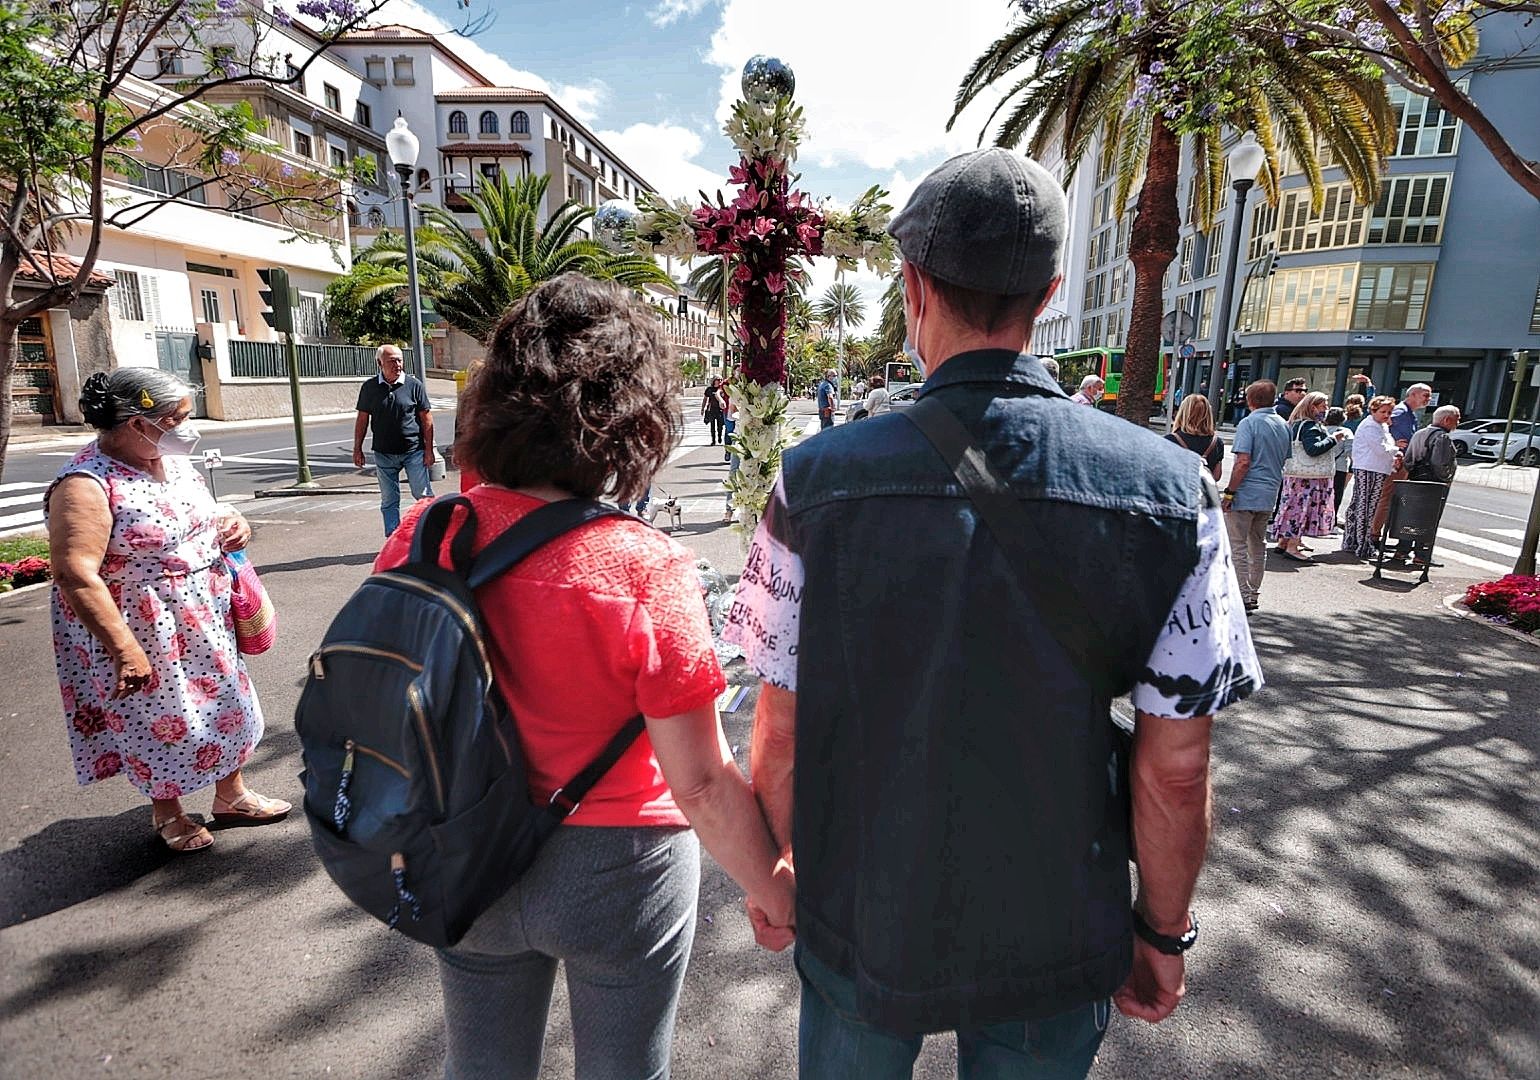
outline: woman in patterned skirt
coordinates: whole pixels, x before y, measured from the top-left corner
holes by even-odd
[[[1354,434],[1352,466],[1353,492],[1345,522],[1341,550],[1353,552],[1360,559],[1373,558],[1379,540],[1372,528],[1373,520],[1388,477],[1401,467],[1402,457],[1388,428],[1388,423],[1396,403],[1394,398],[1382,395],[1374,398],[1368,403],[1368,413]]]
[[[1328,406],[1328,397],[1322,392],[1311,392],[1301,399],[1290,415],[1291,457],[1285,464],[1279,506],[1269,530],[1270,538],[1278,543],[1278,553],[1295,561],[1310,562],[1310,557],[1301,551],[1301,542],[1304,537],[1318,538],[1331,536],[1335,526],[1334,478],[1336,448],[1346,433],[1335,436],[1327,432],[1323,422]],[[1292,444],[1301,447],[1307,464],[1318,461],[1321,475],[1290,474],[1295,459]]]
[[[198,437],[187,421],[193,390],[159,369],[125,368],[88,378],[80,400],[82,413],[100,434],[64,467],[44,498],[55,581],[52,605],[56,660],[77,779],[81,786],[122,774],[152,801],[152,827],[173,852],[201,851],[214,843],[210,832],[185,814],[180,798],[212,783],[214,821],[225,824],[259,824],[282,819],[292,806],[245,789],[240,771],[264,731],[261,711],[237,648],[231,604],[231,578],[222,553],[245,547],[251,530],[239,513],[215,503],[188,457]]]

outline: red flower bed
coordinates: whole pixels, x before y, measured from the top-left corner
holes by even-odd
[[[36,556],[29,556],[12,563],[0,562],[0,593],[50,580],[51,570],[48,559]]]
[[[1465,596],[1465,603],[1473,612],[1501,619],[1513,628],[1525,633],[1540,632],[1540,577],[1512,574],[1492,582],[1481,583],[1470,587]]]

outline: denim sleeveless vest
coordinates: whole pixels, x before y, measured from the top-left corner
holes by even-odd
[[[1127,817],[1115,770],[1108,707],[1141,673],[1183,581],[1196,565],[1200,477],[1191,453],[1113,415],[1070,403],[1034,357],[993,350],[960,354],[938,368],[924,389],[953,409],[1055,543],[1026,573],[1059,575],[1073,582],[1084,605],[1071,617],[1098,620],[1108,654],[1094,659],[1105,678],[1093,688],[1078,676],[944,461],[913,424],[895,413],[825,431],[785,457],[786,537],[803,560],[806,575],[798,645],[794,842],[798,879],[798,939],[824,966],[854,981],[860,1015],[883,1030],[911,1034],[1048,1016],[1108,995],[1122,983],[1131,965]]]

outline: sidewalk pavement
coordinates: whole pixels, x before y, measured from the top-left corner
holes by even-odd
[[[87,425],[45,425],[39,427],[13,428],[10,440],[10,448],[38,449],[83,445],[95,436],[96,432]],[[234,421],[224,421],[207,418],[196,418],[195,422],[206,441],[217,438],[224,432],[293,425],[292,415],[276,417]],[[426,384],[430,398],[437,401],[451,400],[457,396],[456,384],[452,380],[429,377]],[[352,419],[357,413],[350,411],[338,413],[307,413],[304,418],[306,423]]]
[[[1186,1002],[1161,1026],[1114,1019],[1093,1078],[1254,1077],[1532,1078],[1540,1074],[1540,908],[1540,791],[1532,781],[1540,752],[1540,650],[1448,613],[1441,600],[1469,582],[1452,566],[1421,588],[1406,574],[1374,583],[1366,566],[1328,554],[1318,565],[1270,565],[1253,628],[1268,686],[1218,720],[1213,748],[1215,833],[1195,903],[1204,931],[1188,962]],[[442,1041],[434,957],[353,910],[315,862],[304,822],[221,832],[212,852],[174,860],[150,842],[149,810],[126,783],[74,787],[52,667],[46,590],[0,601],[0,669],[12,672],[0,723],[0,1059],[4,1076],[315,1077],[402,1080],[439,1076]],[[676,1030],[673,1075],[680,1080],[794,1077],[798,983],[790,958],[754,948],[735,885],[705,859],[698,926]],[[378,510],[363,499],[358,510],[329,514],[325,524],[258,521],[252,553],[280,614],[278,646],[249,664],[267,719],[267,734],[247,772],[257,790],[297,800],[299,756],[291,719],[306,661],[334,611],[369,570],[377,546]],[[675,539],[736,576],[744,547],[720,518],[721,448],[700,446],[674,460],[657,483],[692,509]],[[563,986],[553,1004],[543,1078],[573,1076],[571,1029]],[[723,722],[740,766],[746,767],[755,680],[740,661],[727,666],[728,680],[751,691]],[[926,1080],[955,1076],[949,1038],[928,1039],[914,1075]]]

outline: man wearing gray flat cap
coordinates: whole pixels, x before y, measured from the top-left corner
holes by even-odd
[[[925,178],[890,227],[902,251],[908,350],[926,382],[914,406],[829,431],[790,450],[747,559],[727,630],[762,679],[752,744],[752,781],[773,831],[797,870],[795,926],[778,928],[750,907],[757,939],[773,949],[794,941],[802,985],[799,1048],[801,1078],[908,1078],[925,1033],[956,1031],[960,1077],[1074,1077],[1088,1072],[1116,1004],[1126,1014],[1157,1022],[1174,1010],[1184,991],[1183,955],[1198,935],[1188,907],[1209,834],[1208,745],[1213,713],[1262,685],[1230,562],[1217,494],[1191,454],[1118,417],[1073,405],[1028,349],[1033,322],[1057,286],[1067,221],[1062,188],[1039,164],[999,148],[955,156]],[[1110,721],[1111,699],[1129,693],[1138,716],[1131,754]],[[1140,889],[1132,898],[1128,863],[1137,837]]]

